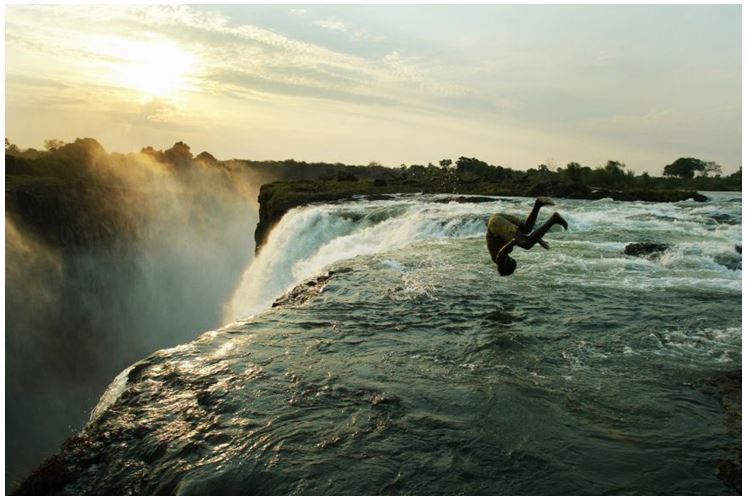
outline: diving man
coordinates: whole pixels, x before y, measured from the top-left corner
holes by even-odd
[[[553,201],[546,197],[538,197],[535,201],[534,206],[524,222],[512,215],[504,214],[495,214],[489,219],[486,237],[487,246],[491,256],[492,261],[496,263],[498,271],[501,276],[507,276],[513,274],[517,266],[516,261],[509,256],[513,249],[517,245],[522,248],[528,250],[538,243],[545,249],[549,249],[549,246],[542,238],[553,225],[558,224],[567,230],[568,226],[567,222],[556,212],[543,224],[536,229],[534,227],[540,208],[546,205],[554,205]]]

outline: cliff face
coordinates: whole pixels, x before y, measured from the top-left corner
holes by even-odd
[[[27,473],[58,446],[64,437],[82,424],[89,409],[120,370],[157,349],[191,340],[197,333],[220,325],[223,307],[247,263],[256,219],[251,207],[258,190],[240,165],[231,171],[197,161],[175,165],[155,160],[147,154],[120,155],[106,152],[93,141],[81,140],[33,159],[6,155],[6,386],[8,445],[6,487]]]
[[[529,187],[522,185],[482,181],[478,182],[461,182],[456,178],[447,183],[413,179],[398,179],[384,181],[380,180],[320,180],[280,181],[262,185],[259,194],[259,220],[255,232],[256,253],[264,245],[273,227],[280,221],[284,214],[293,208],[315,202],[333,202],[351,200],[360,196],[377,199],[385,198],[395,193],[411,193],[450,194],[455,195],[448,201],[467,202],[475,202],[472,198],[461,198],[455,194],[461,194],[501,196],[550,196],[559,198],[582,199],[596,199],[611,198],[618,201],[674,202],[690,199],[706,202],[707,198],[696,191],[688,190],[658,190],[637,188],[624,190],[591,187],[581,184],[565,183],[553,181],[537,183]]]

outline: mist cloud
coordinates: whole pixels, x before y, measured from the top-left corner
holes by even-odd
[[[164,151],[150,149],[128,155],[106,153],[97,142],[86,138],[29,161],[22,157],[7,160],[6,257],[6,449],[8,481],[17,480],[85,422],[88,413],[112,378],[125,367],[156,350],[190,341],[202,332],[220,326],[223,304],[229,299],[254,251],[253,234],[257,219],[257,191],[262,179],[242,165],[220,163],[207,153],[194,157],[188,145],[180,143]]]

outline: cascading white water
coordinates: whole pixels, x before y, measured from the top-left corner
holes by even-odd
[[[319,272],[332,263],[361,255],[368,255],[402,247],[418,240],[447,237],[462,238],[482,235],[485,230],[486,217],[479,205],[452,203],[424,203],[422,199],[379,202],[355,202],[342,205],[329,204],[301,207],[289,211],[272,231],[266,244],[244,272],[239,286],[225,309],[224,321],[229,322],[267,309],[275,298],[300,281]]]
[[[255,314],[269,307],[273,300],[299,282],[320,272],[332,263],[358,256],[375,254],[403,247],[417,241],[436,238],[459,238],[482,237],[489,214],[497,212],[526,213],[532,203],[522,198],[501,198],[492,203],[438,203],[439,196],[405,196],[395,200],[350,202],[342,204],[323,204],[300,207],[289,211],[272,231],[266,245],[244,271],[240,284],[224,309],[224,323]],[[719,202],[706,205],[682,204],[619,203],[608,200],[586,202],[564,200],[561,210],[571,227],[582,239],[578,241],[566,239],[568,244],[577,244],[590,250],[610,247],[621,252],[626,242],[646,240],[651,230],[673,245],[656,264],[645,260],[631,261],[621,255],[593,263],[608,268],[621,269],[626,266],[653,266],[654,270],[673,267],[684,270],[693,266],[725,270],[713,257],[733,251],[733,242],[741,240],[741,224],[716,224],[710,217],[720,214]],[[523,261],[541,270],[549,266],[590,266],[584,255],[522,253]],[[586,240],[583,235],[600,232],[605,241]],[[645,275],[636,279],[632,286],[650,285]],[[740,282],[728,279],[725,284],[731,288],[741,286]],[[713,276],[715,286],[723,286],[723,276]],[[733,270],[733,276],[741,277],[741,270]],[[701,238],[697,242],[690,239],[695,233]],[[608,280],[609,276],[602,274],[599,279]]]

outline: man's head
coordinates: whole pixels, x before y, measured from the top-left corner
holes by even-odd
[[[515,269],[516,269],[517,265],[516,261],[512,258],[507,256],[505,260],[502,265],[497,266],[499,274],[502,276],[508,276],[514,273]]]

